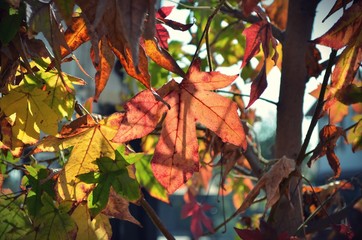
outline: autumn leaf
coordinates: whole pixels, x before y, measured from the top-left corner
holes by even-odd
[[[329,95],[329,99],[333,97],[337,91],[349,85],[353,80],[360,66],[360,62],[362,61],[362,33],[360,30],[362,27],[362,18],[361,14],[362,8],[362,3],[358,1],[345,11],[342,17],[323,35],[312,42],[327,46],[337,50],[346,47],[339,57],[332,74],[331,79],[331,91]]]
[[[191,28],[192,24],[184,24],[168,19],[166,19],[168,15],[173,11],[174,6],[164,6],[159,9],[156,14],[157,23],[156,24],[156,37],[161,47],[167,50],[168,48],[168,42],[167,42],[170,37],[168,32],[167,29],[161,24],[164,24],[176,30],[185,31],[186,31]]]
[[[129,207],[129,201],[123,198],[119,195],[112,189],[111,189],[108,200],[108,202],[105,209],[103,209],[101,213],[106,215],[108,217],[114,217],[119,219],[122,220],[128,221],[137,225],[141,226],[141,225],[138,220],[135,219],[131,214],[128,207]]]
[[[268,83],[267,84],[266,73],[265,64],[257,76],[252,82],[251,86],[249,103],[248,104],[246,108],[249,108],[261,95],[267,87]]]
[[[345,133],[343,129],[343,128],[335,126],[336,125],[325,125],[321,130],[319,134],[320,141],[314,151],[312,156],[308,162],[308,167],[310,167],[312,163],[325,155],[327,156],[328,162],[334,172],[334,178],[338,178],[341,172],[339,160],[334,151],[334,149],[336,145],[336,143],[340,136],[342,136],[346,139]]]
[[[265,189],[267,201],[265,207],[265,211],[271,207],[279,200],[280,196],[279,186],[283,179],[288,178],[290,173],[295,170],[295,160],[288,158],[284,156],[275,163],[268,172],[265,173],[259,180],[255,186],[249,193],[238,210],[238,212],[243,212],[247,209],[252,205],[254,200],[259,194],[261,189],[263,188]]]
[[[172,91],[163,98],[171,107],[166,116],[162,126],[161,136],[155,150],[154,156],[152,162],[152,168],[157,180],[171,193],[175,191],[192,176],[192,173],[199,170],[198,156],[198,146],[196,135],[195,123],[200,122],[208,128],[216,133],[224,142],[228,142],[241,147],[246,148],[245,134],[237,114],[237,105],[230,100],[210,91],[227,86],[237,77],[235,76],[227,76],[217,72],[200,72],[200,61],[196,60],[183,80],[180,85],[173,81],[164,87],[172,86]]]
[[[20,157],[23,151],[24,143],[16,137],[12,128],[16,115],[12,115],[12,117],[6,118],[1,118],[0,125],[1,134],[0,149],[5,150],[10,150],[11,154],[15,157]]]
[[[66,149],[70,147],[73,147],[71,154],[58,179],[57,186],[59,195],[62,199],[69,200],[73,200],[79,202],[84,200],[84,199],[92,188],[92,185],[80,182],[76,176],[85,173],[98,170],[98,166],[92,162],[101,157],[106,157],[114,159],[115,155],[115,150],[119,144],[116,144],[110,141],[116,133],[119,126],[119,122],[123,118],[123,114],[116,113],[98,123],[93,120],[91,116],[85,115],[64,126],[58,135],[54,136],[48,136],[39,143],[34,152],[52,152]]]
[[[315,77],[317,78],[319,76],[323,69],[321,65],[321,64],[318,63],[319,60],[321,60],[321,55],[319,51],[313,43],[309,43],[308,46],[305,56],[306,65],[307,71],[309,77]]]
[[[37,88],[24,85],[9,85],[9,93],[0,99],[0,107],[7,117],[15,117],[12,127],[13,138],[14,137],[20,140],[25,144],[32,144],[38,141],[40,134],[40,130],[41,130],[48,134],[54,135],[57,133],[58,125],[58,116],[46,103],[47,93]]]
[[[182,208],[181,213],[181,217],[184,218],[191,217],[191,224],[190,228],[193,235],[195,239],[197,239],[202,235],[203,231],[203,226],[205,226],[210,233],[214,233],[215,231],[213,227],[212,220],[204,213],[207,211],[211,209],[213,207],[205,203],[204,205],[198,202],[197,203],[195,196],[189,191],[188,191],[184,198],[184,199],[186,203]]]
[[[260,1],[261,0],[240,0],[239,3],[240,8],[245,16],[247,17],[253,12],[255,7],[257,6]]]
[[[91,49],[91,58],[94,66],[96,70],[95,79],[95,90],[94,101],[96,102],[98,99],[101,93],[104,89],[107,83],[113,68],[115,62],[115,58],[113,53],[110,47],[107,43],[107,40],[104,36],[98,43],[98,48],[99,60],[98,62],[96,61],[95,52],[94,48]]]
[[[242,63],[241,68],[243,68],[255,55],[259,53],[261,44],[264,54],[264,58],[268,58],[270,51],[269,47],[271,42],[272,46],[275,50],[274,54],[272,58],[276,65],[278,57],[278,54],[276,50],[277,43],[276,39],[272,35],[272,31],[271,26],[269,22],[265,20],[262,20],[253,24],[249,27],[244,30],[242,34],[246,36],[246,43],[245,52]]]
[[[71,215],[71,219],[74,221],[78,228],[77,233],[77,240],[84,239],[110,239],[112,234],[111,226],[109,221],[109,217],[104,215],[105,214],[100,214],[93,218],[92,219],[87,208],[85,203],[80,203],[75,209]]]
[[[266,12],[268,16],[274,24],[282,30],[285,30],[286,28],[288,12],[288,5],[289,1],[283,0],[274,0],[273,3],[268,6],[265,7]]]
[[[343,8],[345,11],[345,8],[349,2],[353,1],[351,0],[336,0],[335,3],[328,14],[327,15],[322,21],[323,22],[334,13],[340,9]]]

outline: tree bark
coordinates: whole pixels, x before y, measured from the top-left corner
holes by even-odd
[[[305,84],[308,76],[305,61],[305,56],[311,35],[315,12],[319,0],[290,0],[288,10],[288,19],[283,46],[283,57],[281,79],[280,93],[277,111],[277,119],[276,150],[275,155],[279,158],[284,155],[295,160],[301,147],[302,135],[303,105],[303,98],[305,90]],[[279,232],[287,232],[290,234],[294,234],[296,230],[303,222],[303,218],[301,201],[301,187],[298,179],[295,177],[291,179],[291,185],[289,189],[291,198],[289,201],[284,197],[273,207],[271,217],[269,220],[277,230]]]

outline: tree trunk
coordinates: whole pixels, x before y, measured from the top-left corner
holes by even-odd
[[[305,59],[305,55],[311,35],[315,11],[319,0],[290,0],[288,10],[288,19],[283,46],[283,56],[281,81],[279,101],[277,109],[276,157],[280,158],[284,155],[295,160],[301,147],[302,135],[303,99],[307,74]],[[301,201],[301,187],[297,185],[299,181],[295,176],[291,181],[290,192],[290,201],[284,197],[276,204],[272,211],[270,221],[278,232],[287,232],[294,235],[296,230],[303,222],[303,215]]]

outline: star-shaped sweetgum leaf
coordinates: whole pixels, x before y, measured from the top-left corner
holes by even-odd
[[[228,86],[236,79],[237,75],[229,76],[216,72],[200,72],[200,60],[196,60],[192,65],[185,77],[180,84],[173,80],[162,87],[157,92],[170,107],[168,111],[164,103],[157,101],[150,91],[146,90],[140,93],[136,96],[125,106],[126,112],[119,129],[113,141],[118,142],[126,142],[132,139],[139,138],[148,134],[155,128],[163,113],[167,112],[166,116],[162,124],[161,136],[155,150],[154,156],[151,164],[153,172],[156,178],[166,189],[169,193],[173,193],[189,179],[193,173],[199,170],[199,166],[198,145],[195,125],[197,121],[217,134],[223,142],[228,142],[245,149],[246,147],[246,140],[244,131],[237,112],[237,105],[231,100],[211,91]]]
[[[53,152],[73,147],[71,154],[68,160],[58,178],[57,185],[56,187],[60,198],[66,200],[70,200],[80,202],[84,200],[93,187],[92,184],[88,184],[80,181],[77,177],[78,175],[93,171],[97,171],[98,169],[97,165],[93,163],[97,158],[106,157],[113,159],[115,158],[115,150],[119,144],[111,142],[119,127],[119,123],[124,114],[116,113],[98,123],[89,115],[85,115],[77,119],[66,125],[64,125],[60,133],[55,136],[49,136],[43,139],[37,146],[34,151],[34,153],[43,152]]]

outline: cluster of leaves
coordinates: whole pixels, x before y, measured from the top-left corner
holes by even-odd
[[[281,68],[281,45],[273,34],[274,24],[285,29],[287,19],[280,19],[274,9],[288,9],[284,1],[277,1],[263,10],[257,1],[239,1],[239,11],[223,0],[215,9],[191,12],[198,22],[195,31],[190,27],[194,24],[182,24],[167,18],[173,7],[164,7],[156,12],[153,1],[130,0],[84,1],[29,1],[1,1],[0,35],[1,47],[0,71],[1,83],[0,115],[1,129],[0,195],[1,236],[16,238],[27,236],[40,239],[50,237],[64,239],[85,236],[89,238],[111,238],[111,230],[108,217],[114,217],[140,224],[128,211],[129,203],[145,204],[140,188],[148,190],[153,197],[169,203],[168,196],[186,184],[188,188],[182,213],[183,218],[191,217],[191,231],[196,239],[203,234],[203,225],[211,232],[215,231],[212,223],[205,213],[211,206],[198,203],[195,196],[203,189],[208,190],[213,168],[223,166],[221,192],[229,188],[235,191],[234,201],[239,215],[251,206],[263,188],[266,193],[266,210],[277,202],[281,195],[279,186],[296,168],[294,160],[282,157],[266,173],[258,172],[259,181],[255,185],[248,179],[230,177],[234,170],[255,172],[245,152],[256,143],[245,122],[254,123],[256,113],[248,108],[258,99],[267,87],[267,75],[274,66]],[[107,83],[116,60],[120,61],[127,74],[147,88],[124,103],[124,112],[117,112],[99,121],[76,102],[75,84],[85,85],[83,80],[63,72],[61,63],[71,61],[80,64],[73,52],[85,42],[90,42],[90,58],[96,70],[94,102],[98,100]],[[326,97],[326,107],[331,107],[339,101],[345,104],[360,103],[360,86],[352,84],[361,60],[361,34],[353,29],[361,28],[361,5],[358,1],[350,7],[332,29],[313,42],[337,49],[347,46],[340,55],[332,76],[332,82]],[[213,63],[226,66],[238,63],[241,59],[242,77],[252,81],[249,104],[245,104],[236,85],[231,88],[233,99],[215,93],[218,89],[230,86],[238,75],[226,75],[213,70]],[[326,154],[336,175],[340,172],[338,159],[333,150],[339,136],[344,135],[343,129],[335,126],[326,126],[321,133],[321,142],[315,150],[310,162]],[[166,26],[181,31],[189,31],[194,37],[191,43],[198,46],[195,55],[188,55],[171,49]],[[34,159],[28,164],[20,164],[12,158],[34,156],[43,152],[54,152],[66,161],[59,171],[40,164]],[[159,67],[182,78],[179,83],[172,79],[157,89],[150,82],[156,66],[149,64],[148,57]],[[22,171],[24,175],[18,194],[2,187],[9,172],[16,169]],[[205,31],[210,72],[203,72],[204,62],[198,57]],[[317,60],[310,64],[309,57],[317,55],[312,44],[307,57],[309,76],[317,76],[321,70]],[[360,118],[350,138],[355,150],[361,150]],[[126,146],[128,142],[142,137],[144,154],[136,154]],[[177,60],[182,57],[189,60],[187,71],[180,67]],[[242,19],[254,16],[258,20],[247,24]],[[260,63],[253,69],[250,62],[254,57]],[[33,37],[42,32],[44,41]],[[26,147],[31,147],[31,152],[24,156]],[[218,64],[217,56],[223,56],[223,62]],[[51,53],[46,47],[45,41],[51,46]],[[152,133],[159,134],[157,142]],[[335,9],[342,7],[338,0]],[[213,163],[220,156],[220,162]]]

